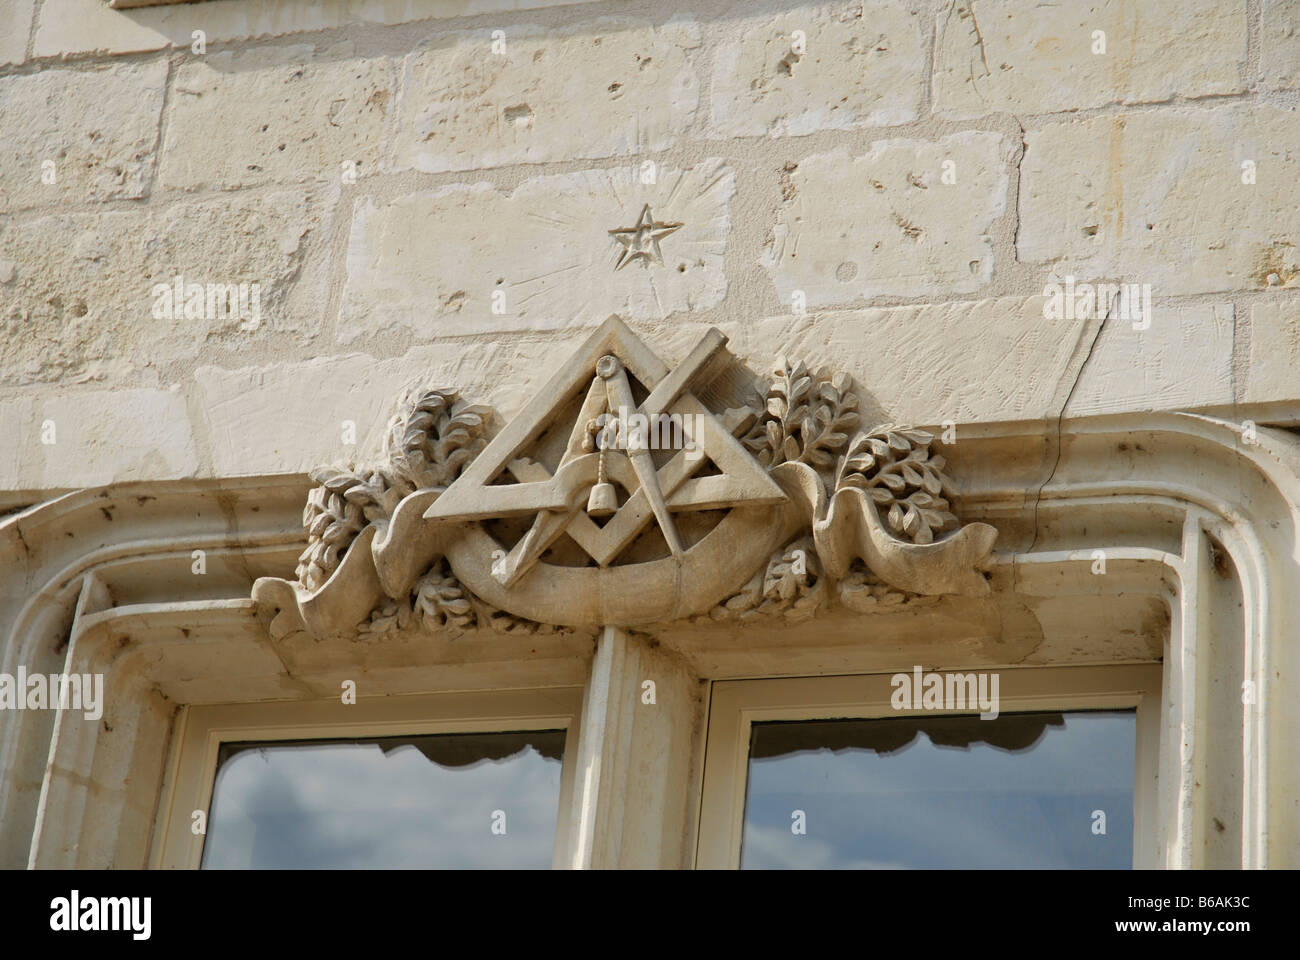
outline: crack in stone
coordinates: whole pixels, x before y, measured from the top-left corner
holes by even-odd
[[[1084,358],[1056,417],[1056,453],[1052,468],[1047,478],[1038,486],[1035,496],[1033,511],[1033,538],[1023,554],[1029,555],[1037,544],[1039,533],[1039,510],[1044,489],[1054,478],[1061,462],[1063,420],[1065,412],[1096,348],[1109,316],[1109,312],[1100,323]],[[1017,584],[1016,565],[1013,564],[1012,588],[1014,593]]]
[[[985,44],[978,23],[974,8],[974,2],[970,2],[967,6],[972,28],[976,38],[980,54],[980,58],[985,72],[985,76],[990,76],[991,72],[987,62]],[[972,84],[975,78],[972,70]]]
[[[19,543],[22,547],[26,559],[30,561],[32,554],[31,550],[24,537],[20,525],[14,524],[14,531],[17,537]]]

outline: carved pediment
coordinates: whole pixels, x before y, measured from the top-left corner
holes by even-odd
[[[294,582],[266,577],[254,584],[253,597],[273,615],[272,632],[379,639],[394,630],[471,630],[543,632],[603,625],[640,626],[698,617],[721,620],[777,615],[804,620],[836,605],[861,613],[949,593],[981,595],[989,589],[983,574],[997,533],[986,524],[960,525],[952,510],[953,490],[929,433],[888,424],[862,431],[848,375],[821,378],[781,359],[762,405],[713,410],[698,395],[730,360],[722,333],[711,329],[676,368],[670,369],[617,318],[609,318],[539,390],[522,412],[489,439],[490,409],[465,403],[454,390],[430,390],[408,398],[390,426],[385,457],[374,465],[319,468],[303,514],[308,540]]]

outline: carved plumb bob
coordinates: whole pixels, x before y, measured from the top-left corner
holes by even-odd
[[[723,334],[711,329],[676,369],[670,370],[616,317],[589,338],[514,420],[489,439],[490,408],[465,403],[453,389],[434,389],[406,397],[388,432],[385,456],[376,464],[318,468],[303,514],[308,540],[293,581],[262,578],[252,595],[273,617],[271,631],[378,640],[396,631],[452,631],[546,632],[611,624],[633,626],[701,617],[720,620],[775,616],[807,620],[837,606],[862,614],[913,598],[989,592],[983,574],[997,533],[984,523],[961,526],[952,509],[954,490],[930,433],[886,424],[863,430],[848,375],[816,376],[802,364],[778,359],[762,404],[712,411],[691,391],[729,360]],[[593,442],[592,426],[632,419],[676,425],[681,450]]]

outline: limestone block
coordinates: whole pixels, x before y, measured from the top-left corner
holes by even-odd
[[[100,215],[77,213],[12,220],[0,226],[0,278],[9,273],[9,282],[0,283],[0,384],[102,380],[133,369],[194,356],[206,345],[262,351],[272,340],[311,332],[320,325],[323,284],[320,262],[307,262],[308,235],[317,228],[321,214],[308,198],[295,192],[185,202],[143,211],[117,211]],[[208,300],[208,285],[236,285],[235,295],[246,294],[235,312],[224,297]],[[155,286],[163,283],[173,290],[178,276],[187,295],[177,304],[175,297],[165,298]],[[194,302],[192,284],[203,284],[203,296]]]
[[[938,19],[933,88],[935,110],[946,115],[969,117],[1002,111],[1023,115],[1071,110],[1117,103],[1142,103],[1241,92],[1246,55],[1247,16],[1244,3],[1221,0],[1111,0],[1084,4],[1027,4],[1013,0],[950,0]]]
[[[1021,166],[1019,260],[1054,263],[1055,271],[1085,280],[1107,277],[1152,285],[1154,296],[1300,286],[1300,218],[1300,116],[1295,109],[1266,105],[1250,110],[1233,107],[1148,112],[1047,125],[1026,133],[1027,151]]]
[[[372,461],[382,452],[387,422],[397,412],[402,394],[416,388],[446,388],[458,390],[465,401],[490,405],[504,421],[522,409],[554,368],[563,363],[584,331],[575,329],[569,336],[525,341],[515,339],[421,345],[394,359],[378,359],[360,352],[297,362],[227,369],[201,365],[195,372],[195,401],[204,414],[214,476],[231,476],[307,472],[314,467],[349,460]]]
[[[643,333],[667,358],[683,356],[711,324],[729,335],[728,349],[757,377],[766,379],[778,354],[805,360],[810,368],[849,372],[856,378],[864,424],[907,422],[936,426],[946,419],[961,423],[1057,417],[1070,396],[1069,416],[1145,410],[1188,409],[1232,403],[1233,312],[1230,304],[1154,306],[1151,326],[1143,331],[1116,313],[1103,328],[1086,366],[1081,366],[1097,333],[1095,324],[1072,318],[1049,319],[1046,297],[1034,296],[856,310],[822,311],[715,322],[675,319]],[[1300,361],[1300,304],[1299,300],[1273,326],[1289,332],[1296,345],[1286,351],[1264,346],[1276,354],[1273,400],[1294,395]],[[745,401],[744,389],[720,398],[724,407]]]
[[[358,178],[376,171],[380,141],[394,95],[395,79],[392,65],[383,59],[353,59],[346,44],[321,52],[309,45],[212,54],[179,67],[160,168],[160,181],[164,188],[190,189],[207,186],[233,188],[276,182],[324,179],[341,182],[346,163],[355,165],[347,170]]]
[[[196,449],[184,397],[176,388],[170,391],[142,389],[85,392],[53,397],[38,403],[36,433],[23,435],[22,483],[33,488],[85,487],[133,480],[195,476],[198,468]]]
[[[119,65],[111,69],[57,70],[0,78],[0,185],[0,211],[146,196],[152,174],[167,66],[163,63]]]
[[[1076,385],[1065,412],[1068,417],[1142,410],[1171,410],[1232,403],[1233,311],[1231,304],[1194,304],[1152,308],[1150,326],[1144,330],[1145,319],[1108,318]]]
[[[31,424],[34,401],[28,397],[0,399],[0,491],[11,490],[18,488],[22,462],[33,455],[25,440]]]
[[[36,0],[0,0],[0,65],[24,63]]]
[[[740,136],[799,136],[826,129],[843,129],[906,123],[918,117],[924,80],[925,51],[919,14],[894,3],[870,2],[864,4],[800,7],[772,16],[746,18],[742,34],[725,38],[715,53],[712,82],[710,135],[721,138]]]
[[[936,426],[947,420],[963,423],[1057,417],[1086,354],[1086,337],[1095,326],[1079,320],[1044,320],[1044,297],[1034,296],[920,305],[775,316],[724,330],[733,337],[729,348],[757,372],[768,370],[776,353],[804,360],[810,369],[849,370],[856,380],[864,425],[889,422]]]
[[[1275,89],[1300,87],[1300,6],[1292,0],[1263,0],[1260,61],[1260,68],[1265,85]]]
[[[667,149],[694,118],[699,98],[699,83],[690,54],[701,42],[696,24],[675,21],[655,27],[605,18],[594,23],[563,30],[513,26],[500,40],[503,52],[493,52],[494,39],[486,30],[439,35],[405,59],[391,168],[438,172],[572,159],[635,155]]]
[[[994,263],[989,227],[1005,210],[1011,142],[996,133],[968,131],[935,141],[881,140],[862,156],[851,156],[844,150],[807,157],[790,173],[782,220],[774,226],[773,241],[762,259],[784,304],[792,304],[796,291],[801,291],[808,307],[837,304],[880,295],[914,296],[974,292],[992,279]]]
[[[359,353],[307,361],[228,370],[201,365],[194,374],[198,406],[203,410],[214,476],[235,476],[300,472],[356,455],[358,450],[374,445],[390,414],[393,365]]]
[[[257,38],[365,24],[393,25],[426,19],[440,19],[574,4],[585,0],[437,0],[312,0],[223,0],[219,3],[190,3],[125,10],[111,10],[103,0],[60,0],[43,6],[36,35],[35,56],[46,57],[90,52],[123,53],[157,50],[168,46],[191,47],[194,31],[202,29],[206,43]]]
[[[1255,304],[1250,309],[1250,359],[1244,391],[1243,401],[1248,403],[1287,400],[1294,400],[1300,391],[1300,300],[1289,300]]]
[[[729,227],[729,201],[735,189],[733,172],[718,161],[705,161],[686,170],[657,169],[654,184],[642,183],[643,167],[631,166],[531,178],[507,194],[487,184],[460,184],[409,194],[387,202],[359,199],[354,214],[337,336],[344,343],[390,328],[408,328],[421,340],[454,334],[547,329],[603,320],[612,312],[631,319],[662,318],[675,312],[707,309],[721,302],[727,289],[722,259]]]

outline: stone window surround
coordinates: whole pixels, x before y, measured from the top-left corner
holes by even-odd
[[[0,862],[11,867],[143,867],[149,860],[177,703],[336,698],[340,678],[357,677],[363,690],[385,694],[585,686],[573,752],[578,770],[565,843],[571,866],[691,866],[699,813],[709,680],[887,672],[921,662],[931,669],[1007,665],[1026,659],[1004,606],[996,636],[960,636],[969,605],[880,625],[885,642],[862,642],[867,624],[846,639],[843,631],[746,630],[743,647],[706,636],[654,637],[607,628],[591,649],[590,639],[458,641],[455,650],[431,644],[421,667],[401,666],[383,649],[327,650],[316,663],[273,645],[246,588],[249,576],[290,565],[302,539],[295,522],[306,480],[296,476],[127,485],[74,492],[33,508],[0,524],[7,561],[30,566],[30,580],[6,588],[20,609],[9,623],[4,670],[105,672],[108,704],[99,724],[68,721],[66,714],[20,712],[0,737]],[[1300,650],[1287,632],[1300,618],[1295,592],[1300,456],[1293,410],[1260,406],[1208,414],[1130,414],[1045,424],[1040,421],[963,427],[958,478],[966,518],[993,523],[1001,532],[993,578],[994,600],[1082,598],[1070,611],[1094,636],[1151,627],[1115,621],[1121,598],[1156,597],[1165,610],[1158,828],[1164,837],[1162,866],[1294,866],[1300,843],[1300,772],[1288,755],[1300,732],[1300,711],[1287,687],[1300,668]],[[199,588],[173,572],[196,548],[207,549],[213,577]],[[639,708],[640,683],[649,674],[658,682],[658,710]],[[1255,685],[1254,703],[1243,704],[1233,669]],[[130,602],[146,582],[172,599]],[[1243,443],[1241,422],[1260,423],[1256,443]],[[1104,550],[1107,574],[1094,576],[1095,550]],[[1050,665],[1071,662],[1058,645]],[[934,641],[940,623],[955,635]]]

